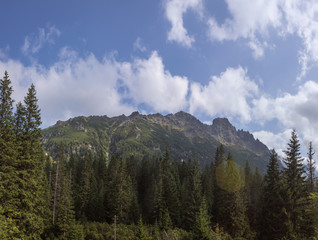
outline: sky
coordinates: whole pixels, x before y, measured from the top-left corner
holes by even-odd
[[[106,115],[110,117],[123,114],[130,115],[134,110],[144,114],[157,113],[167,114],[182,111],[188,112],[209,125],[215,117],[227,117],[236,128],[250,131],[270,148],[274,148],[281,154],[286,147],[292,129],[296,129],[301,141],[304,155],[310,140],[318,150],[318,2],[314,0],[168,0],[102,0],[86,1],[82,0],[28,1],[1,1],[0,44],[0,78],[7,69],[13,85],[15,102],[22,101],[31,83],[36,87],[44,128],[54,124],[58,120],[64,120],[81,115]]]

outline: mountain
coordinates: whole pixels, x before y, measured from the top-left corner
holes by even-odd
[[[270,153],[268,148],[257,139],[256,141],[252,134],[246,131],[238,130],[225,118],[215,118],[212,125],[208,125],[201,122],[193,116],[184,112],[180,112],[164,116],[160,114],[143,115],[135,111],[129,116],[122,115],[117,117],[95,116],[83,117],[83,116],[72,118],[66,121],[58,121],[55,125],[43,130],[44,143],[45,149],[54,156],[56,149],[58,143],[62,141],[66,144],[68,153],[78,153],[82,147],[95,152],[103,150],[108,158],[112,154],[121,154],[125,157],[134,154],[137,158],[141,158],[146,155],[153,157],[160,157],[165,151],[167,145],[174,160],[193,158],[194,156],[199,160],[201,167],[213,161],[216,149],[220,144],[224,145],[226,150],[231,152],[236,162],[244,168],[247,159],[252,169],[258,167],[261,172],[265,172]]]

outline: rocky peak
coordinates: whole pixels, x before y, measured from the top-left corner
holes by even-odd
[[[214,118],[211,128],[212,135],[219,141],[226,144],[238,144],[237,132],[236,131],[235,127],[231,124],[227,118],[216,118],[215,120]]]
[[[179,112],[175,114],[171,116],[173,116],[179,121],[180,121],[196,124],[202,124],[199,120],[190,114],[182,111]]]
[[[231,124],[227,118],[217,118],[213,120],[213,123],[211,127],[213,135],[218,136],[224,139],[226,142],[233,143],[233,139],[236,135],[236,131],[235,127]]]
[[[140,116],[140,113],[137,111],[134,112],[133,111],[129,117],[130,118],[135,118]]]

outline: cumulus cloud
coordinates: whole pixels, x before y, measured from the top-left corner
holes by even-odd
[[[225,0],[227,4],[229,12],[231,13],[232,18],[226,19],[223,24],[219,24],[212,16],[209,20],[209,35],[212,40],[224,41],[225,40],[236,40],[239,38],[254,38],[256,33],[264,35],[268,34],[269,27],[273,27],[276,28],[281,26],[282,13],[281,13],[279,4],[280,0],[260,0],[256,1],[242,0],[233,1],[229,0]]]
[[[175,41],[186,47],[190,48],[195,40],[193,36],[190,36],[184,26],[183,19],[183,15],[190,9],[200,14],[201,14],[202,8],[202,0],[167,0],[165,6],[165,11],[166,17],[169,21],[171,24],[171,28],[168,34],[168,40],[171,41]]]
[[[279,36],[285,37],[288,35],[295,34],[302,40],[303,48],[299,50],[299,62],[301,66],[301,71],[297,79],[302,79],[307,73],[313,63],[317,64],[318,58],[318,23],[317,19],[318,9],[318,2],[314,0],[309,1],[295,0],[260,0],[256,1],[240,0],[235,1],[227,0],[226,1],[231,18],[226,19],[223,23],[219,23],[211,16],[208,22],[209,28],[208,35],[212,41],[236,40],[240,38],[248,39],[248,46],[252,49],[254,57],[263,56],[263,47],[260,43],[259,39],[267,39],[270,30],[273,29],[277,32]],[[258,40],[255,41],[257,35]]]
[[[152,107],[156,111],[164,111],[173,112],[185,108],[187,104],[188,80],[186,77],[172,76],[170,72],[166,70],[161,58],[155,50],[151,55],[149,59],[136,59],[131,63],[123,63],[120,68],[120,72],[122,79],[128,88],[128,97],[134,100],[137,104],[144,103]]]
[[[253,132],[254,137],[258,139],[262,142],[270,149],[275,149],[279,156],[284,157],[284,155],[283,151],[286,150],[287,146],[287,142],[288,143],[291,136],[291,133],[292,129],[288,129],[284,131],[276,134],[268,131],[261,131]]]
[[[318,101],[318,83],[312,81],[308,81],[299,87],[297,93],[293,95],[292,94],[286,93],[282,96],[276,98],[272,98],[267,96],[263,96],[253,101],[253,118],[257,121],[264,122],[277,119],[284,128],[295,129],[303,136],[304,144],[308,145],[309,141],[312,141],[315,148],[318,149],[318,127],[316,123],[318,116],[318,111],[316,106]]]
[[[149,58],[141,59],[137,58],[130,62],[121,62],[112,57],[106,57],[100,61],[91,53],[85,58],[78,56],[76,52],[64,47],[59,54],[60,60],[48,67],[38,64],[36,64],[26,67],[21,62],[12,60],[4,61],[0,61],[2,68],[8,71],[11,79],[13,83],[14,93],[13,97],[18,101],[22,101],[31,83],[34,83],[38,92],[39,104],[42,110],[42,118],[45,126],[52,124],[57,120],[62,120],[80,115],[104,115],[113,116],[123,114],[129,114],[138,108],[138,104],[147,104],[154,111],[166,111],[170,112],[180,110],[187,105],[186,98],[188,91],[188,82],[187,78],[178,76],[173,76],[165,68],[161,58],[157,52],[153,52]]]
[[[36,34],[31,34],[25,37],[24,44],[21,49],[23,54],[25,54],[25,55],[38,53],[41,48],[46,44],[54,44],[56,38],[58,38],[61,34],[60,30],[58,29],[54,26],[49,26],[45,28],[38,28],[38,33]]]
[[[220,76],[212,76],[209,85],[203,86],[199,83],[191,83],[191,94],[189,102],[190,106],[189,110],[191,113],[202,112],[213,116],[217,114],[222,114],[226,116],[231,116],[238,117],[243,121],[248,123],[251,119],[251,108],[249,104],[249,98],[253,97],[258,91],[258,87],[247,75],[247,71],[240,67],[236,68],[227,68],[225,72],[221,73]]]

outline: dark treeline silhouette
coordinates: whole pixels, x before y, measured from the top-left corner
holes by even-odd
[[[183,161],[171,158],[168,146],[161,158],[150,158],[146,156],[139,160],[132,155],[126,159],[119,155],[108,158],[104,152],[92,152],[83,148],[76,154],[66,155],[64,143],[57,143],[56,156],[52,157],[43,150],[40,125],[41,121],[34,85],[30,87],[23,103],[13,105],[11,81],[6,71],[0,83],[0,239],[316,239],[318,226],[318,197],[315,174],[314,151],[311,142],[308,151],[308,162],[306,169],[300,156],[300,146],[296,131],[292,131],[285,153],[284,168],[280,168],[278,156],[273,149],[270,157],[266,173],[263,177],[257,169],[250,169],[248,160],[244,167],[238,166],[230,153],[221,145],[217,148],[213,162],[200,170],[198,161],[194,158]]]

